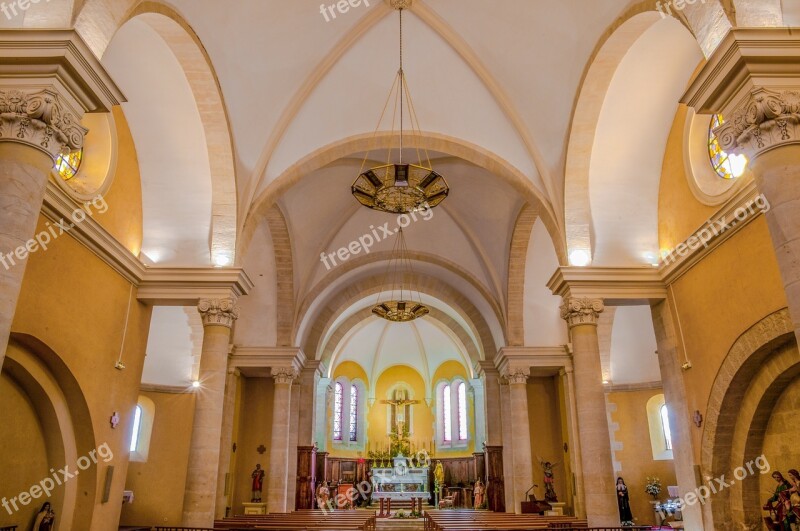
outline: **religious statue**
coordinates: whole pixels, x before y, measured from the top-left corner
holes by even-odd
[[[380,402],[391,406],[391,417],[389,420],[393,442],[393,446],[390,457],[394,457],[400,452],[407,454],[411,453],[407,443],[407,438],[409,433],[409,429],[411,410],[411,406],[421,403],[419,400],[412,400],[408,398],[408,391],[401,389],[396,389],[393,394],[393,399],[389,400],[383,400]]]
[[[317,504],[320,509],[328,507],[330,494],[330,490],[325,482],[321,482],[317,489],[316,494]]]
[[[261,495],[263,488],[263,480],[266,472],[262,469],[260,464],[256,464],[256,469],[252,472],[251,476],[252,480],[252,492],[251,503],[261,503]]]
[[[444,480],[445,476],[444,473],[443,466],[440,460],[437,461],[434,471],[434,475],[436,486],[440,487],[444,485]]]
[[[545,461],[539,458],[540,464],[543,469],[544,474],[545,496],[545,501],[553,503],[558,502],[557,495],[554,488],[554,479],[553,468],[559,464],[557,463],[553,464],[549,461]]]
[[[622,477],[618,477],[616,484],[617,499],[619,515],[622,526],[634,526],[633,517],[631,512],[628,489]]]
[[[55,519],[55,515],[50,502],[45,502],[36,517],[35,522],[33,527],[33,531],[51,531],[54,527]]]
[[[772,478],[775,479],[778,485],[772,497],[769,498],[762,509],[770,511],[773,518],[765,518],[770,529],[777,531],[791,531],[791,524],[795,521],[795,517],[791,509],[791,496],[792,484],[787,481],[780,472],[776,471],[772,473]]]
[[[485,487],[480,478],[478,478],[474,485],[474,509],[481,509],[485,501]]]

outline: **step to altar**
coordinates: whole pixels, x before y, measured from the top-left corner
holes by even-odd
[[[379,531],[422,531],[424,528],[424,519],[421,518],[413,519],[384,518],[386,519],[377,519],[376,524],[376,529]]]

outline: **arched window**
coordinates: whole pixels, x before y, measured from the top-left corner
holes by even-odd
[[[467,446],[469,438],[469,425],[467,391],[466,381],[458,377],[453,380],[440,382],[436,388],[437,404],[436,408],[437,418],[437,436],[438,444],[444,448],[462,448]]]
[[[333,439],[336,441],[341,441],[343,437],[343,432],[342,428],[343,424],[343,402],[344,398],[343,393],[343,386],[340,382],[336,382],[335,386],[334,399],[333,424]]]
[[[655,460],[669,460],[673,459],[673,447],[668,417],[668,408],[665,402],[665,395],[660,393],[651,397],[646,404],[646,411],[648,422],[651,446],[654,461]]]
[[[443,442],[448,443],[452,441],[451,410],[451,386],[448,384],[442,388],[442,402],[443,436]]]
[[[132,412],[131,421],[131,429],[129,443],[129,447],[130,455],[129,460],[133,462],[146,462],[148,458],[151,438],[155,415],[155,403],[150,399],[144,396],[139,396],[137,404]]]
[[[135,409],[134,416],[133,427],[129,450],[130,452],[134,452],[138,450],[140,439],[141,425],[142,409],[140,405],[137,405]]]
[[[743,174],[747,164],[747,158],[743,155],[730,155],[723,151],[716,134],[714,134],[714,129],[725,123],[721,114],[715,114],[710,123],[708,137],[708,151],[712,167],[719,176],[726,179],[738,178]]]
[[[358,438],[358,389],[355,384],[351,384],[350,391],[349,423],[349,440],[352,442],[357,442]]]
[[[466,390],[466,385],[464,382],[460,382],[457,389],[458,401],[457,405],[458,411],[458,423],[459,441],[466,441],[468,437],[467,424],[467,413]]]
[[[672,450],[672,446],[671,435],[668,416],[668,410],[666,404],[663,404],[660,409],[660,415],[663,433],[664,433],[665,444],[667,450]]]

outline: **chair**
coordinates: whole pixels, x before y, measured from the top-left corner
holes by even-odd
[[[449,494],[448,496],[444,496],[439,502],[439,509],[448,508],[454,508],[455,494]]]

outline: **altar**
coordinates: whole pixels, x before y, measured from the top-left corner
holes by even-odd
[[[390,468],[372,468],[373,497],[395,500],[409,500],[413,498],[427,499],[431,497],[429,486],[429,467],[415,467],[397,466]]]

